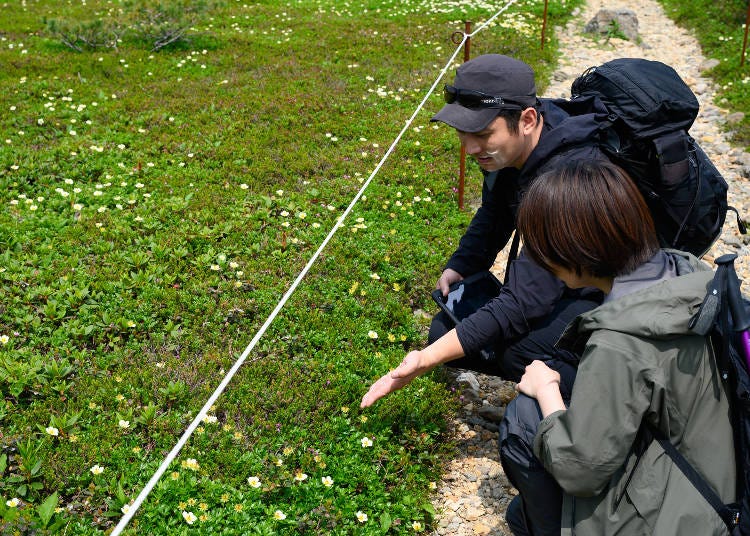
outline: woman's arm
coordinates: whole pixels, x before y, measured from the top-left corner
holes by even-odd
[[[555,412],[566,409],[560,391],[560,373],[551,369],[542,361],[536,360],[526,367],[525,372],[520,381],[516,386],[516,390],[531,397],[536,399],[539,404],[544,418]]]
[[[624,463],[630,451],[644,415],[649,408],[655,383],[650,355],[642,345],[631,345],[629,341],[611,332],[597,332],[591,338],[581,361],[568,410],[550,414],[540,423],[534,443],[534,453],[566,492],[579,496],[592,496],[603,491],[611,477]]]

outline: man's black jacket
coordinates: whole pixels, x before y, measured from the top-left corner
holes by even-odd
[[[551,99],[540,99],[540,110],[544,119],[543,129],[539,142],[521,169],[507,168],[485,174],[481,204],[445,268],[451,268],[465,277],[490,268],[500,250],[504,248],[516,227],[516,217],[521,195],[535,177],[565,160],[592,159],[608,159],[598,147],[599,126],[606,118],[606,110],[602,108],[601,114],[568,115],[559,105],[563,102]],[[549,314],[565,291],[565,286],[560,280],[522,255],[509,266],[508,282],[497,297],[457,326],[457,334],[465,354],[474,354],[489,344],[520,338],[529,332],[531,322]],[[570,103],[565,101],[566,108],[570,108]]]

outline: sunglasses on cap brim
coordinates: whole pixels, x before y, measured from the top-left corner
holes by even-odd
[[[528,107],[519,102],[498,96],[494,96],[474,90],[458,88],[450,85],[445,85],[443,94],[445,102],[449,104],[456,103],[467,108],[493,108],[518,109],[522,110]]]

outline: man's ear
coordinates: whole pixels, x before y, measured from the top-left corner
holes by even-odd
[[[537,126],[539,117],[536,109],[532,107],[528,107],[522,111],[521,116],[519,122],[519,128],[521,133],[527,135],[531,133]]]

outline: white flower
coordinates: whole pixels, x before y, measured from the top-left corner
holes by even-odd
[[[359,512],[356,512],[356,516],[357,520],[361,523],[365,523],[368,519],[368,515],[361,511],[357,511]]]
[[[118,423],[118,426],[121,428],[125,429],[129,428],[130,425],[129,421],[121,419],[120,419]]]
[[[128,513],[130,509],[130,505],[128,504],[121,506],[121,511],[123,514],[127,514]]]
[[[331,487],[332,486],[334,482],[332,478],[329,476],[324,476],[326,477],[322,477],[321,480],[324,486],[329,487]]]
[[[378,338],[378,334],[376,331],[372,330],[371,329],[368,333],[368,337],[372,339],[376,339]]]
[[[287,516],[286,515],[283,511],[279,510],[276,510],[273,515],[274,519],[278,520],[282,520],[286,519]]]
[[[59,434],[59,430],[55,427],[50,426],[45,428],[45,432],[50,435],[53,436],[58,436]]]
[[[192,525],[197,519],[197,518],[194,513],[186,511],[182,511],[182,516],[186,523]]]
[[[259,478],[256,476],[250,476],[252,477],[248,477],[247,481],[250,486],[257,489],[261,486],[261,482]]]
[[[364,448],[370,447],[373,445],[373,441],[369,438],[368,437],[364,437],[361,439],[361,443],[362,447],[366,447]]]
[[[20,500],[16,497],[15,497],[7,501],[6,502],[6,506],[10,508],[15,508],[20,504]]]
[[[199,469],[199,464],[196,459],[190,458],[187,459],[181,462],[181,467],[196,471]]]
[[[296,473],[294,479],[296,481],[301,482],[307,479],[308,477],[308,475],[300,471]]]
[[[9,336],[4,334],[0,336],[0,344],[6,345],[9,341]]]
[[[90,472],[95,475],[99,475],[103,473],[104,469],[105,468],[97,464],[90,468]]]

